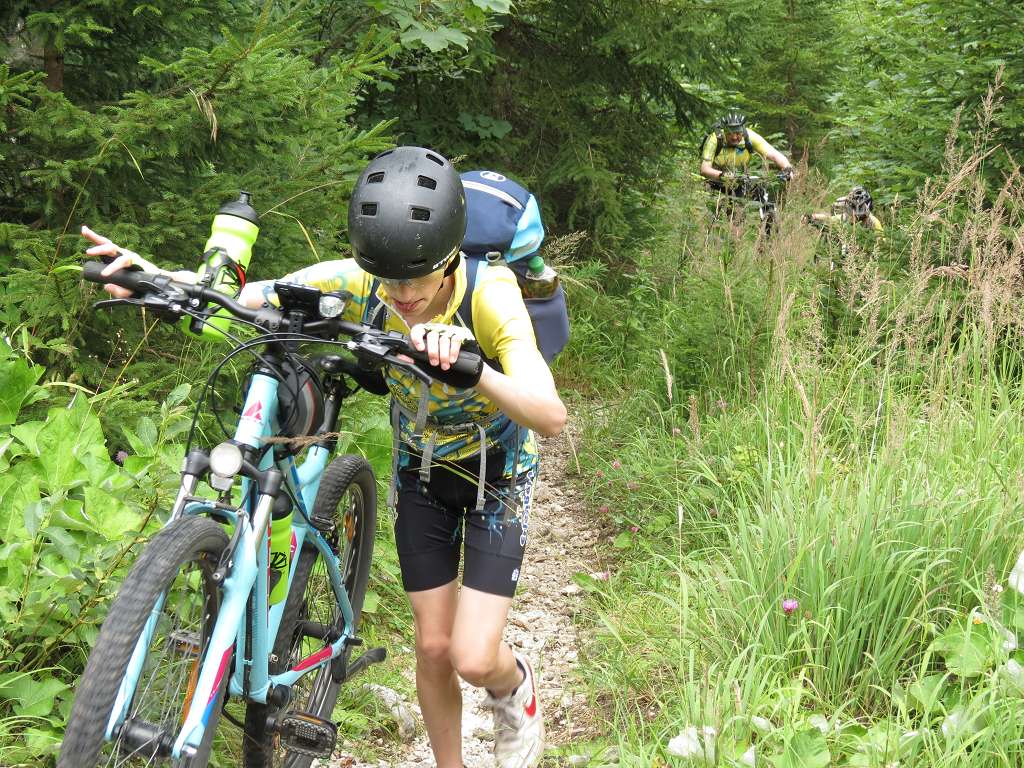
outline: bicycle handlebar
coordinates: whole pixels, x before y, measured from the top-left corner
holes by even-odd
[[[180,315],[187,314],[185,305],[200,304],[205,301],[216,304],[238,318],[274,332],[288,330],[292,323],[287,313],[275,308],[252,309],[242,305],[229,296],[203,285],[180,282],[165,275],[146,273],[137,267],[120,270],[110,275],[100,275],[107,264],[91,260],[82,265],[82,275],[85,280],[102,284],[114,284],[138,294],[158,294],[169,300],[168,309]],[[467,377],[478,376],[483,364],[481,356],[468,350],[462,350],[455,362],[447,372],[430,365],[427,353],[413,348],[407,337],[393,332],[386,332],[367,325],[331,318],[317,320],[303,321],[301,330],[307,334],[326,332],[333,336],[343,334],[352,338],[348,348],[359,357],[372,363],[391,364],[407,368],[415,367],[395,357],[399,354],[405,355],[423,366],[419,371],[432,378],[444,379],[449,373]]]

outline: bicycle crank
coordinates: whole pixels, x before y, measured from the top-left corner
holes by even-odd
[[[305,712],[290,712],[278,722],[277,726],[282,746],[289,752],[320,758],[329,758],[333,753],[337,738],[337,724]]]

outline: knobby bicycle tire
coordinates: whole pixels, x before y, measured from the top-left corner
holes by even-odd
[[[104,733],[117,693],[136,643],[159,597],[170,589],[178,576],[189,563],[196,563],[203,578],[202,627],[198,646],[188,655],[195,659],[187,664],[196,668],[205,654],[209,633],[215,624],[220,605],[220,592],[210,577],[215,569],[228,542],[223,526],[207,518],[185,517],[165,527],[153,537],[129,572],[109,610],[79,683],[58,762],[58,768],[93,768],[98,765],[122,764],[114,754],[103,759]],[[229,675],[225,675],[202,743],[195,757],[170,762],[181,768],[197,768],[207,765]],[[140,676],[139,688],[134,695],[129,711],[135,710],[151,689]],[[138,765],[138,759],[122,755],[125,765]],[[175,724],[181,726],[181,708],[174,715]],[[167,763],[157,758],[145,764]],[[119,749],[116,742],[109,747],[115,752]],[[178,638],[179,648],[184,647],[184,639]],[[151,643],[147,659],[154,648]]]
[[[345,455],[333,460],[325,470],[314,505],[313,521],[334,521],[343,542],[347,541],[345,523],[339,508],[349,491],[354,491],[352,504],[357,508],[351,548],[354,558],[348,569],[343,559],[342,572],[358,628],[369,577],[376,526],[376,484],[371,467],[361,456]],[[309,615],[310,581],[324,581],[313,589],[330,589],[320,552],[309,542],[301,551],[275,643],[270,669],[272,675],[285,671],[296,660],[296,643],[301,647],[302,638],[296,638],[296,625]],[[270,721],[279,714],[272,706],[250,702],[246,710],[243,756],[245,768],[308,768],[314,759],[309,756],[283,752]],[[329,720],[342,685],[332,678],[332,665],[328,664],[298,682],[295,687],[297,692],[303,680],[312,679],[310,694],[303,701],[295,694],[286,709],[305,712]],[[347,651],[336,663],[347,665]]]

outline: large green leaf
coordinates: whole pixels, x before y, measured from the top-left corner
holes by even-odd
[[[994,667],[998,660],[1007,654],[1002,648],[1005,637],[1000,631],[979,615],[975,614],[971,617],[962,617],[956,620],[940,635],[931,643],[930,650],[941,657],[949,670],[960,677],[973,678]]]
[[[768,757],[767,762],[777,768],[829,768],[831,757],[825,736],[818,728],[808,727],[794,732],[786,741],[782,754]]]
[[[33,397],[37,389],[36,383],[42,375],[44,369],[40,366],[31,365],[21,358],[15,357],[9,357],[0,360],[0,426],[14,424],[24,403]],[[5,357],[0,353],[0,358]]]
[[[76,397],[69,407],[51,409],[45,425],[38,435],[39,460],[44,471],[44,485],[51,493],[61,491],[82,483],[88,479],[88,469],[79,458],[87,456],[99,457],[106,455],[106,448],[100,424],[84,397]]]
[[[13,708],[16,714],[26,717],[44,717],[48,715],[54,710],[56,697],[69,688],[66,684],[53,677],[47,677],[39,681],[26,675],[4,684],[0,696],[13,701]]]

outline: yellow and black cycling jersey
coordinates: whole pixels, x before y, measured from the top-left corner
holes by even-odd
[[[726,145],[719,150],[718,145],[719,141],[717,132],[708,135],[704,145],[702,160],[711,163],[714,168],[720,171],[745,172],[752,159],[752,155],[747,149],[745,141],[741,140],[738,146],[732,146]],[[765,157],[774,149],[769,142],[753,130],[746,129],[751,147],[755,153]]]
[[[855,219],[849,214],[844,212],[831,214],[824,218],[824,222],[830,226],[849,226],[858,224],[876,233],[882,233],[884,229],[882,222],[872,214],[868,214],[867,218],[863,219]]]
[[[502,446],[506,451],[506,477],[512,477],[536,466],[538,462],[536,441],[532,431],[516,425],[492,402],[474,389],[460,389],[436,382],[429,386],[425,427],[421,433],[416,433],[414,420],[420,406],[421,383],[407,371],[388,366],[385,378],[395,403],[399,406],[398,431],[400,443],[418,454],[429,453],[435,459],[458,461],[480,453],[480,427],[486,433],[488,451]],[[505,374],[514,375],[515,353],[525,345],[537,348],[534,330],[514,274],[506,266],[492,265],[478,273],[472,299],[472,320],[466,323],[455,316],[467,289],[466,263],[463,258],[454,273],[454,289],[446,309],[430,322],[470,326],[485,357],[500,363]],[[343,319],[355,322],[370,322],[367,310],[374,278],[359,267],[352,258],[319,263],[285,276],[280,281],[308,285],[324,291],[345,291],[353,294],[343,313]],[[377,282],[377,295],[385,308],[384,329],[409,334],[410,328],[392,307],[385,289]],[[257,284],[270,304],[277,304],[272,281]],[[400,469],[410,462],[409,452],[405,449],[399,459]],[[510,450],[518,442],[520,451]]]

